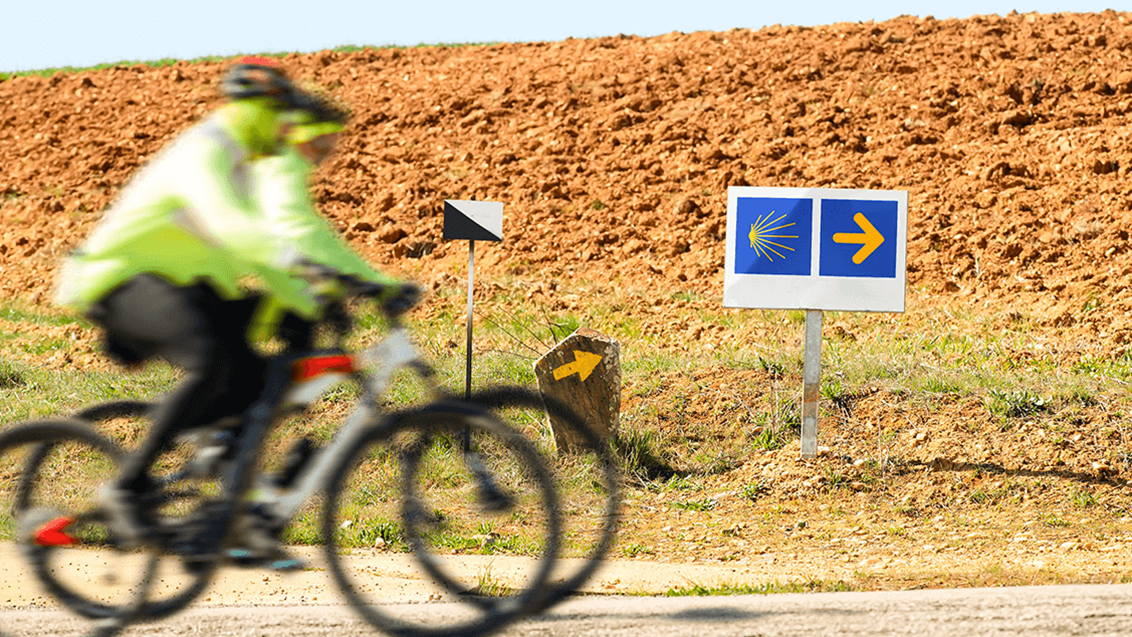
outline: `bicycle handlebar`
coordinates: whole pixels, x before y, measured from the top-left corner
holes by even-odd
[[[410,310],[419,302],[423,291],[420,286],[413,282],[395,283],[385,283],[365,281],[351,275],[340,273],[325,267],[312,265],[307,267],[304,275],[309,281],[332,280],[344,287],[346,298],[368,299],[374,301],[392,328],[401,327],[401,317]],[[320,322],[329,327],[341,339],[352,331],[354,323],[353,319],[339,300],[333,300],[325,303],[323,315]]]
[[[379,306],[388,319],[396,319],[414,307],[419,301],[423,292],[422,288],[415,283],[409,282],[390,284],[361,281],[347,275],[339,275],[339,280],[345,284],[350,295],[361,298],[373,299],[379,302]]]
[[[423,291],[416,283],[407,282],[394,284],[365,281],[351,275],[341,273],[324,265],[303,260],[299,264],[300,276],[312,283],[324,280],[332,280],[345,287],[348,296],[378,300],[383,311],[391,318],[404,313],[417,304]]]

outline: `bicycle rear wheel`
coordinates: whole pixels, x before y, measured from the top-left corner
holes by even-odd
[[[193,517],[203,515],[201,507],[208,497],[219,494],[220,486],[214,475],[185,477],[185,468],[195,457],[199,450],[190,436],[182,436],[157,458],[150,468],[150,475],[159,486],[160,502],[152,513],[157,524],[155,531],[166,536],[160,543],[169,544],[169,536],[177,535],[177,529],[191,525]],[[137,615],[140,620],[157,620],[165,618],[183,609],[199,596],[210,584],[218,564],[215,560],[211,564],[188,563],[184,557],[162,546],[146,548],[153,558],[154,577],[158,585],[151,587]],[[98,429],[110,432],[122,432],[131,436],[144,436],[151,426],[153,413],[159,404],[145,401],[121,400],[92,405],[76,413],[76,418],[90,423]]]
[[[551,583],[536,611],[544,610],[575,593],[591,578],[611,549],[617,529],[620,503],[620,470],[610,442],[602,437],[578,413],[563,402],[522,387],[496,387],[473,393],[470,402],[490,411],[536,444],[554,473],[558,491],[559,505],[563,515],[563,535],[562,558],[572,558],[559,560],[551,576]],[[577,434],[575,443],[569,450],[556,448],[548,422],[566,425]],[[490,453],[490,448],[479,445],[477,440],[475,446],[482,453]]]
[[[376,628],[400,637],[471,637],[493,633],[539,606],[558,551],[560,520],[552,476],[531,444],[488,412],[461,402],[436,404],[396,415],[371,429],[349,457],[338,465],[329,483],[323,528],[330,568],[347,599],[360,614]],[[417,594],[432,601],[460,601],[456,616],[442,620],[437,613],[422,612],[419,605],[389,605],[388,572],[413,566],[407,559],[409,551],[435,582]],[[462,451],[464,430],[470,430],[493,447],[480,464],[468,463]],[[485,476],[489,476],[495,489],[485,498]]]
[[[95,431],[93,427],[125,437],[140,435],[150,427],[153,404],[136,401],[117,401],[90,406],[77,414],[75,420],[47,421],[62,424],[8,436],[22,458],[14,508],[25,529],[74,520],[56,540],[66,542],[69,535],[76,543],[42,547],[37,541],[24,542],[24,549],[37,577],[50,594],[77,614],[94,619],[123,615],[128,589],[145,596],[128,599],[138,620],[157,620],[171,615],[189,604],[209,585],[212,569],[189,565],[181,558],[156,547],[126,550],[116,544],[100,506],[99,489],[118,474],[119,464],[126,454],[117,443]],[[183,500],[164,506],[156,512],[162,522],[168,522],[174,509],[185,509]],[[175,467],[179,461],[168,456],[190,454],[180,445],[158,460],[162,465]],[[140,574],[147,568],[153,569],[151,577],[158,585],[139,590]],[[62,507],[56,501],[63,484],[68,486],[66,506]]]
[[[5,533],[18,547],[45,592],[77,614],[88,619],[115,619],[123,625],[134,617],[153,581],[155,556],[120,549],[100,507],[100,487],[116,475],[123,451],[116,443],[92,430],[85,421],[62,419],[27,422],[0,433],[0,467],[18,477],[15,486],[3,485],[4,495],[12,504],[11,519]],[[113,622],[103,625],[109,631]]]

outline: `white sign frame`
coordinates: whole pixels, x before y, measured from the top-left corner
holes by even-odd
[[[761,309],[892,312],[905,312],[907,252],[907,219],[908,191],[733,186],[728,188],[728,206],[723,306],[728,307],[755,308]],[[764,198],[812,199],[813,203],[810,275],[736,273],[737,208],[739,198]],[[896,243],[895,278],[820,275],[822,200],[892,201],[897,204],[896,237],[884,237]]]

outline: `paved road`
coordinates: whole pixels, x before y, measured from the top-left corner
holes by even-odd
[[[559,605],[546,614],[516,623],[502,633],[509,637],[641,637],[753,637],[790,636],[823,637],[844,636],[865,637],[898,635],[983,637],[1004,635],[1047,636],[1132,636],[1132,585],[1096,585],[917,591],[886,593],[836,593],[687,598],[636,597],[626,596],[578,598]],[[218,637],[295,635],[315,637],[372,634],[347,607],[339,606],[193,608],[171,619],[155,624],[131,627],[123,635],[214,635]],[[55,611],[0,611],[0,624],[6,633],[20,635],[68,634],[68,627],[58,623],[66,617]],[[403,605],[400,610],[435,619],[454,609],[451,603]]]

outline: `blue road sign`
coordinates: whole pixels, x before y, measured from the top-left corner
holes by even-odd
[[[907,191],[883,191],[757,187],[729,187],[724,282],[724,305],[729,307],[900,312],[904,310],[906,279]]]
[[[821,203],[821,231],[819,259],[819,275],[824,276],[895,278],[897,274],[896,269],[898,213],[898,202],[888,200],[835,199],[823,199]]]
[[[813,200],[793,198],[742,198],[738,199],[736,212],[737,228],[735,239],[735,272],[746,274],[793,275],[810,275],[811,269],[813,211]]]

